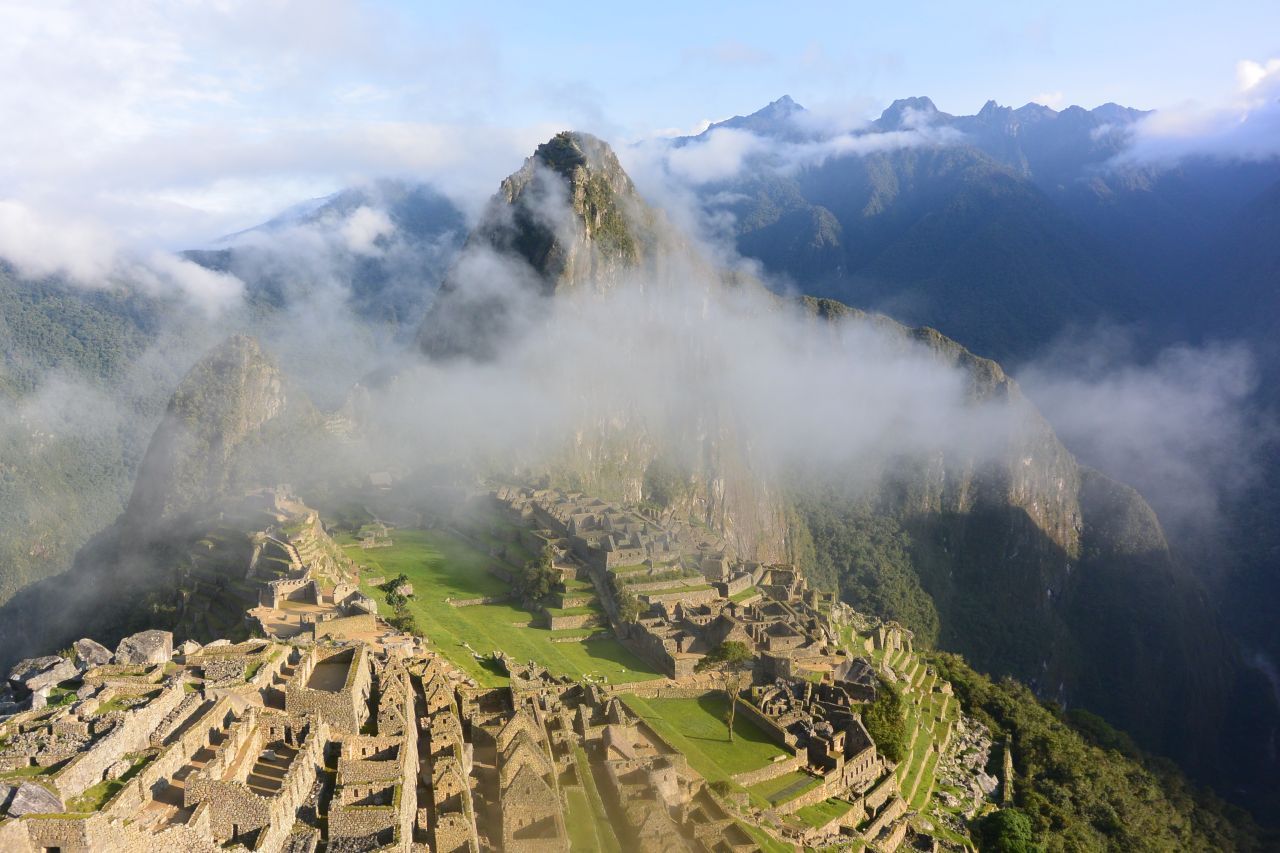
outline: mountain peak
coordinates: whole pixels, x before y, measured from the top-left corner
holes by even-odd
[[[440,359],[463,355],[485,359],[516,332],[517,318],[509,314],[517,301],[534,311],[537,302],[526,301],[528,296],[550,296],[562,290],[607,290],[646,259],[657,240],[654,212],[643,201],[609,145],[591,134],[564,130],[539,146],[517,171],[504,179],[469,238],[461,256],[446,278],[418,334],[425,352]],[[504,282],[510,292],[480,292],[494,285],[487,279],[480,288],[473,279],[476,260],[490,253],[526,266],[533,275],[527,280]]]
[[[711,124],[700,134],[696,138],[704,137],[718,129],[730,129],[747,131],[758,135],[786,139],[798,139],[803,137],[803,133],[796,127],[791,119],[807,111],[789,95],[784,95],[748,115],[737,115],[725,120]],[[689,140],[685,138],[676,143]]]
[[[785,94],[754,113],[751,115],[769,115],[773,116],[782,115],[788,115],[805,109],[789,95]]]
[[[883,111],[877,123],[883,129],[899,129],[915,122],[922,118],[929,119],[942,114],[931,99],[925,95],[894,100],[891,105]]]
[[[608,144],[591,134],[577,131],[561,131],[546,142],[538,145],[533,157],[543,165],[571,181],[575,179],[575,173],[580,168],[590,171],[613,172],[623,172],[614,152]]]
[[[290,399],[281,370],[255,338],[240,333],[226,340],[196,363],[177,388],[141,464],[126,516],[134,527],[147,528],[161,520],[228,493],[246,471],[263,470],[260,459],[256,466],[238,466],[237,461],[243,452],[259,448],[270,425],[282,422],[291,407],[299,412],[309,405]]]

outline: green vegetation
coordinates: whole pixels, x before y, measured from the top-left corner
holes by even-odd
[[[543,602],[551,593],[559,582],[559,574],[554,564],[554,553],[550,545],[547,544],[539,558],[528,560],[518,578],[518,591],[523,600],[535,606]]]
[[[623,587],[614,594],[618,609],[618,619],[624,623],[632,623],[637,621],[644,610],[643,604],[635,592]]]
[[[1031,837],[1049,853],[1077,851],[1260,850],[1256,827],[1245,812],[1222,802],[1207,792],[1195,791],[1168,762],[1127,756],[1113,749],[1103,748],[1070,725],[1068,719],[1038,701],[1028,688],[1008,678],[997,683],[975,672],[959,656],[937,652],[930,657],[942,677],[951,682],[965,710],[988,726],[998,740],[1012,736],[1014,748],[1014,806],[1030,823]],[[995,838],[1019,839],[1022,823],[1016,812],[990,824]],[[989,831],[984,821],[979,834]],[[1098,729],[1096,720],[1086,732]]]
[[[734,727],[738,697],[745,686],[749,685],[751,669],[754,663],[754,654],[744,643],[737,641],[725,641],[697,662],[695,672],[712,672],[718,680],[728,699],[728,739],[731,743],[734,738]]]
[[[773,779],[758,783],[747,788],[749,794],[773,806],[792,800],[820,784],[821,780],[809,774],[797,771],[791,771]]]
[[[990,813],[976,822],[976,840],[982,853],[1041,853],[1045,849],[1034,841],[1031,822],[1027,815],[1015,809],[1006,808]]]
[[[863,711],[863,721],[868,733],[875,743],[879,752],[897,763],[905,757],[910,736],[908,729],[907,709],[903,696],[896,686],[881,679],[879,683],[875,701]]]
[[[574,755],[576,772],[582,785],[581,791],[572,787],[568,789],[569,797],[569,812],[567,818],[570,825],[572,850],[587,853],[602,851],[609,853],[621,853],[621,847],[610,822],[606,808],[597,788],[587,756],[581,745],[574,745]]]
[[[937,641],[940,625],[938,612],[932,599],[922,586],[912,562],[910,538],[892,518],[876,514],[831,494],[799,500],[798,516],[809,536],[812,548],[812,564],[800,563],[817,586],[838,589],[842,598],[857,610],[899,622],[914,632],[917,644],[931,646]]]
[[[854,805],[846,800],[831,798],[815,804],[798,809],[795,814],[809,826],[815,828],[822,827],[846,814]]]
[[[666,510],[677,500],[686,496],[690,489],[690,473],[685,466],[680,465],[665,456],[658,456],[650,462],[645,471],[643,482],[643,503],[658,510]]]
[[[647,680],[661,676],[612,638],[589,639],[582,642],[552,642],[553,632],[531,625],[532,614],[512,603],[454,607],[446,599],[470,599],[510,594],[507,583],[487,571],[492,559],[461,539],[447,532],[397,529],[392,546],[367,552],[347,537],[342,538],[349,556],[387,578],[403,573],[415,589],[415,595],[404,604],[404,617],[392,614],[390,621],[410,625],[429,640],[435,649],[487,686],[504,684],[507,678],[475,655],[485,656],[500,649],[520,660],[536,659],[555,673],[577,678],[587,675],[609,678],[610,683]],[[362,583],[364,590],[375,597],[377,591]]]
[[[772,741],[766,733],[748,719],[737,723],[734,740],[729,741],[727,720],[729,709],[728,701],[722,695],[714,694],[695,699],[645,699],[629,694],[623,697],[627,705],[673,746],[684,754],[692,767],[710,782],[727,780],[733,775],[760,768],[786,753]]]

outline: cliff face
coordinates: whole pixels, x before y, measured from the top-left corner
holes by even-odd
[[[958,369],[965,379],[967,399],[974,404],[984,404],[997,415],[989,445],[984,451],[961,455],[941,449],[912,458],[888,460],[879,475],[874,502],[883,510],[902,517],[937,515],[962,516],[982,510],[1014,510],[1024,513],[1046,540],[1072,559],[1080,554],[1082,526],[1080,499],[1081,477],[1079,465],[1044,418],[997,362],[976,356],[956,342],[928,327],[911,329],[881,315],[870,314],[831,300],[804,298],[804,309],[818,319],[874,325],[900,341],[903,347],[922,347],[940,363]]]
[[[1083,704],[1138,734],[1148,745],[1191,760],[1188,707],[1207,720],[1221,712],[1210,698],[1225,692],[1212,672],[1228,670],[1230,657],[1193,581],[1173,563],[1155,514],[1138,493],[1082,468],[1000,364],[977,356],[932,328],[914,328],[828,300],[802,299],[813,325],[798,334],[833,335],[835,325],[872,326],[890,346],[958,371],[985,434],[909,452],[864,455],[851,470],[783,471],[750,442],[751,431],[709,380],[687,408],[646,415],[623,400],[598,410],[583,406],[560,452],[531,472],[565,489],[578,489],[703,522],[746,558],[784,561],[798,551],[806,532],[790,526],[792,500],[829,491],[832,499],[893,521],[909,538],[912,569],[937,610],[941,645],[962,652],[986,671],[1013,674],[1067,705]],[[574,134],[562,134],[543,146],[503,185],[467,246],[526,273],[519,300],[486,288],[486,278],[467,275],[465,256],[437,303],[436,322],[423,326],[423,346],[434,357],[494,358],[520,333],[532,333],[551,300],[591,299],[619,287],[705,287],[699,299],[714,300],[736,280],[718,274],[647,208],[603,142]],[[715,376],[715,365],[698,363],[697,326],[683,364],[689,376]],[[757,311],[790,310],[778,299],[759,301]]]
[[[237,490],[273,482],[276,476],[288,476],[291,440],[316,427],[318,420],[311,406],[301,395],[290,392],[283,374],[253,338],[237,334],[201,360],[180,383],[142,461],[124,519],[128,528],[145,533],[181,514],[206,505]]]
[[[565,132],[542,144],[521,168],[503,181],[445,282],[420,332],[420,347],[433,359],[491,360],[535,327],[552,300],[593,299],[619,287],[762,287],[752,279],[718,271],[641,198],[609,146],[591,135]],[[561,485],[624,501],[653,501],[646,477],[672,447],[697,448],[681,455],[677,476],[680,486],[662,503],[665,510],[707,523],[742,553],[760,560],[781,561],[787,552],[783,500],[766,472],[756,469],[728,414],[712,407],[687,417],[656,420],[624,406],[612,410],[586,412],[560,453],[534,473],[548,476]]]
[[[603,290],[615,285],[621,273],[636,267],[652,255],[656,241],[654,212],[643,202],[609,146],[589,134],[563,132],[539,147],[521,168],[503,181],[473,239],[498,251],[518,254],[538,273],[548,293],[583,288]]]

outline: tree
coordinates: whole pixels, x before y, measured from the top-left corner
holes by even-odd
[[[528,561],[519,580],[519,591],[525,600],[536,605],[549,595],[560,579],[559,573],[554,564],[554,551],[549,544],[544,550],[540,558]]]
[[[983,817],[977,824],[977,839],[981,853],[1042,853],[1044,848],[1034,841],[1030,818],[1018,809],[1005,808]]]
[[[729,703],[728,729],[730,743],[734,738],[734,723],[738,696],[748,680],[754,664],[754,655],[746,645],[739,641],[724,641],[695,665],[695,672],[713,672],[719,680],[723,691],[728,695]]]
[[[642,611],[642,604],[635,592],[624,587],[617,591],[615,596],[618,607],[618,617],[620,622],[627,623],[633,623],[637,621]]]
[[[907,729],[906,707],[902,695],[895,686],[880,678],[875,699],[863,712],[862,716],[865,727],[880,753],[896,763],[905,757],[909,740]]]

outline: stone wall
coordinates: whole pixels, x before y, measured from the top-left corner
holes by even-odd
[[[549,629],[554,630],[576,629],[599,626],[603,621],[603,616],[598,613],[581,614],[554,616],[547,614],[546,619]]]
[[[779,814],[790,814],[806,806],[821,802],[842,792],[832,779],[827,779],[815,787],[790,800],[775,806],[774,810]]]
[[[772,779],[800,769],[805,765],[802,756],[794,755],[775,761],[761,768],[737,774],[732,777],[733,781],[743,786],[748,786]]]
[[[496,604],[502,603],[510,600],[514,597],[510,594],[503,594],[492,596],[464,599],[448,599],[448,603],[454,607],[463,607]]]
[[[49,780],[66,802],[102,780],[107,768],[119,760],[125,753],[143,750],[149,746],[150,735],[185,696],[181,683],[174,682],[163,688],[160,694],[143,707],[125,712],[124,722],[93,745],[91,749],[75,756]]]
[[[373,614],[364,613],[355,615],[338,617],[313,624],[314,639],[318,641],[325,638],[344,639],[349,639],[363,635],[367,635],[377,630],[376,618]]]
[[[167,746],[132,779],[118,793],[102,810],[109,817],[115,819],[130,819],[136,816],[136,809],[151,797],[152,792],[159,782],[171,777],[187,763],[192,755],[207,743],[212,732],[224,729],[234,720],[231,700],[224,696],[206,710],[192,726],[177,740]]]
[[[794,735],[778,726],[778,724],[761,712],[751,703],[739,698],[737,702],[738,714],[749,719],[764,731],[776,744],[789,751],[795,752],[796,744],[796,739]]]
[[[337,649],[312,648],[304,656],[286,686],[286,710],[292,714],[316,713],[327,723],[339,731],[351,734],[358,733],[368,716],[369,711],[367,702],[371,685],[371,675],[367,652],[363,645]],[[339,655],[351,655],[344,684],[335,690],[315,689],[307,685],[317,665]]]
[[[321,719],[308,729],[276,792],[270,797],[262,796],[250,790],[242,780],[252,767],[238,767],[227,777],[242,750],[251,755],[264,747],[275,734],[273,726],[301,723],[278,714],[250,709],[244,720],[234,727],[206,765],[185,781],[184,805],[190,807],[207,802],[212,808],[209,827],[217,838],[230,838],[235,834],[265,827],[266,831],[258,844],[258,849],[275,849],[291,829],[297,809],[307,797],[316,778],[317,768],[323,764],[323,748],[329,737],[329,728]]]
[[[720,598],[718,591],[713,588],[697,590],[676,590],[663,594],[644,593],[640,596],[651,604],[679,602],[690,605],[703,604]]]

